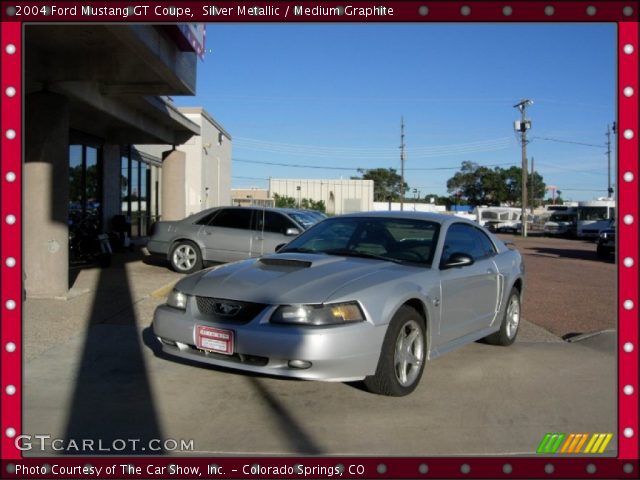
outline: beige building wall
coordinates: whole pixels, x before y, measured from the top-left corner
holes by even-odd
[[[232,147],[231,136],[201,107],[184,107],[177,110],[200,128],[200,135],[194,135],[181,145],[176,145],[174,150],[181,153],[184,160],[178,162],[174,156],[169,157],[170,165],[165,159],[160,176],[160,211],[162,220],[177,220],[211,207],[231,205],[231,155]],[[174,148],[168,145],[136,145],[136,150],[161,158]]]
[[[373,210],[373,180],[316,179],[273,179],[269,179],[269,196],[273,197],[275,193],[282,196],[288,196],[300,201],[306,197],[315,201],[324,201],[327,213],[333,215],[347,213]]]

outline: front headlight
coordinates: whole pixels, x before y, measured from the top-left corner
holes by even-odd
[[[186,310],[187,300],[187,295],[175,289],[169,294],[166,302],[168,306],[178,309],[182,310]]]
[[[289,305],[279,307],[274,313],[271,318],[271,323],[277,323],[307,325],[327,325],[342,324],[366,320],[357,302],[342,303],[321,305]]]

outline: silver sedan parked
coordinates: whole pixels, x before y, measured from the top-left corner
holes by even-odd
[[[178,283],[165,304],[156,309],[152,327],[166,353],[201,362],[253,372],[306,379],[330,381],[362,381],[371,392],[400,397],[413,391],[421,378],[426,361],[481,338],[492,344],[511,345],[515,340],[520,322],[521,301],[524,284],[524,268],[520,254],[474,223],[454,216],[412,212],[370,212],[328,218],[307,230],[275,254],[209,269],[184,278]]]
[[[179,221],[162,221],[154,224],[147,248],[151,254],[167,258],[175,271],[182,273],[192,273],[202,268],[205,262],[231,262],[274,252],[277,245],[286,243],[318,220],[311,219],[293,209],[264,208],[254,207],[223,207],[204,210]]]

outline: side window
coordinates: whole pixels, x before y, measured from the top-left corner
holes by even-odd
[[[213,212],[207,215],[206,215],[196,222],[196,224],[201,225],[208,225],[212,223],[213,218],[220,212],[217,210]]]
[[[443,249],[442,260],[446,261],[452,253],[463,253],[469,255],[475,260],[483,258],[487,256],[483,242],[479,235],[482,233],[473,226],[460,223],[457,223],[450,226],[447,232]],[[485,240],[490,243],[489,239],[482,234]]]
[[[250,226],[251,216],[252,210],[250,209],[236,208],[238,209],[223,209],[215,216],[209,226],[249,230]]]
[[[483,257],[488,257],[494,255],[496,252],[495,247],[489,237],[482,231],[478,229],[474,229],[478,238],[479,243],[483,252]]]
[[[294,224],[288,219],[283,215],[277,212],[265,211],[264,220],[264,231],[274,233],[285,234],[288,228],[296,228]],[[262,230],[262,217],[261,212],[258,212],[258,228]]]

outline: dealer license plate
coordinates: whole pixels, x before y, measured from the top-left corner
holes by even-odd
[[[221,329],[204,326],[196,326],[196,344],[198,348],[207,351],[229,355],[233,354],[234,336],[234,331]]]

